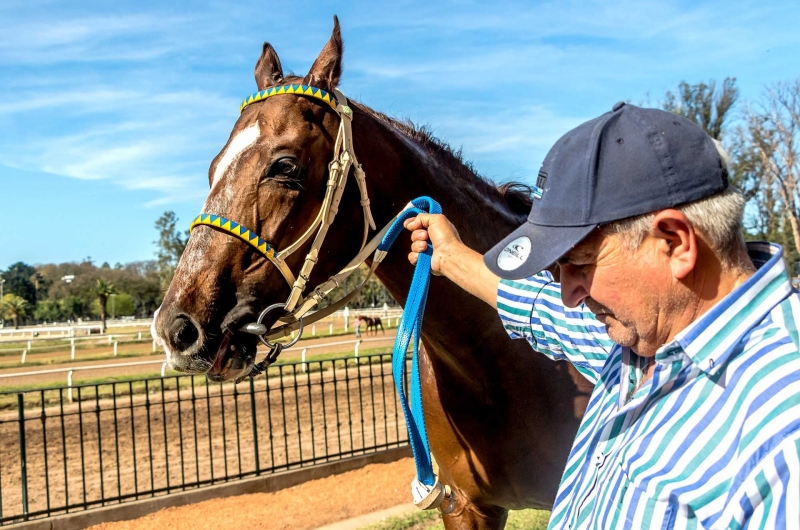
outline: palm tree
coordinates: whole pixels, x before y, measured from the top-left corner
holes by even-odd
[[[0,312],[3,318],[12,319],[15,329],[18,329],[19,325],[19,319],[26,316],[31,305],[23,298],[12,293],[10,293],[3,296],[2,302],[0,304]]]
[[[102,329],[102,333],[106,333],[106,325],[107,303],[109,296],[116,293],[116,287],[110,282],[100,279],[98,279],[93,293],[97,296],[100,308],[100,312]]]

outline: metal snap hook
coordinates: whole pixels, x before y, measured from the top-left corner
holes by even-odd
[[[298,320],[299,324],[298,333],[296,337],[288,343],[273,343],[267,340],[264,336],[269,330],[264,331],[262,334],[258,335],[259,340],[265,345],[270,348],[273,348],[279,344],[283,349],[288,348],[295,344],[301,337],[303,332],[303,320],[302,318]],[[281,309],[285,308],[286,303],[276,303],[263,310],[255,323],[264,327],[263,321],[266,315],[274,309]]]

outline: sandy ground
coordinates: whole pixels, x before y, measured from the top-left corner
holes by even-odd
[[[284,529],[307,530],[411,501],[409,485],[414,475],[413,459],[407,458],[390,464],[372,464],[361,469],[309,482],[273,493],[262,493],[210,500],[195,504],[165,509],[135,520],[101,524],[91,527],[90,530],[134,530],[173,529],[212,530],[223,528],[280,530]]]

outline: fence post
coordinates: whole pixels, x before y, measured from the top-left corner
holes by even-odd
[[[74,360],[75,356],[75,339],[73,338],[70,339],[71,351],[71,360]]]
[[[165,377],[165,371],[167,367],[167,362],[164,362],[162,365],[161,372],[161,376],[162,378]]]
[[[359,348],[361,341],[362,340],[358,340],[355,344],[355,358],[357,359],[359,356]]]
[[[257,476],[260,471],[259,449],[258,438],[256,408],[255,393],[254,384],[254,380],[251,376],[249,384],[250,386],[250,398],[251,420],[253,435],[254,454],[255,464],[255,472]]]
[[[111,344],[113,339],[113,335],[108,335],[108,343]]]
[[[17,393],[18,408],[19,428],[20,457],[21,469],[22,501],[22,507],[24,520],[28,520],[28,515],[29,511],[28,500],[27,472],[26,449],[25,427],[24,406],[23,393]]]
[[[118,352],[118,343],[116,340],[113,344],[113,355],[116,356],[117,356]]]
[[[306,357],[307,349],[305,348],[304,347],[301,353],[301,363],[302,372],[306,373]]]
[[[313,324],[312,327],[312,336],[315,336],[316,334],[316,324]]]
[[[333,333],[333,326],[332,322],[329,326],[329,335],[332,335]]]
[[[155,353],[156,351],[156,342],[157,341],[153,340],[152,345],[152,352]]]
[[[142,331],[138,332],[138,340],[141,340],[142,338],[142,332],[140,332]]]
[[[30,350],[32,346],[32,344],[30,340],[28,341],[27,342],[27,349]]]
[[[71,369],[68,373],[67,379],[68,393],[68,400],[71,404],[73,401],[73,397],[72,380],[73,372]]]
[[[24,364],[26,359],[26,355],[28,350],[26,349],[22,351],[21,364]]]

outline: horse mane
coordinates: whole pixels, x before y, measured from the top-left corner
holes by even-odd
[[[417,126],[409,119],[399,120],[388,116],[359,103],[360,108],[375,118],[414,141],[426,150],[455,175],[474,185],[480,194],[492,194],[509,208],[516,215],[527,217],[532,206],[532,188],[527,184],[516,181],[511,181],[498,184],[490,179],[479,174],[471,162],[464,159],[462,149],[454,149],[445,141],[434,136],[432,130],[427,125]]]
[[[474,185],[478,193],[484,196],[493,196],[499,201],[507,206],[512,213],[526,219],[533,205],[532,188],[528,185],[518,181],[510,181],[498,184],[490,179],[479,174],[471,162],[464,159],[461,147],[455,150],[445,141],[435,137],[429,126],[425,125],[418,126],[408,119],[400,120],[390,117],[359,102],[356,106],[362,110],[424,148],[454,175]],[[305,79],[291,72],[284,77],[284,83],[301,83]]]

